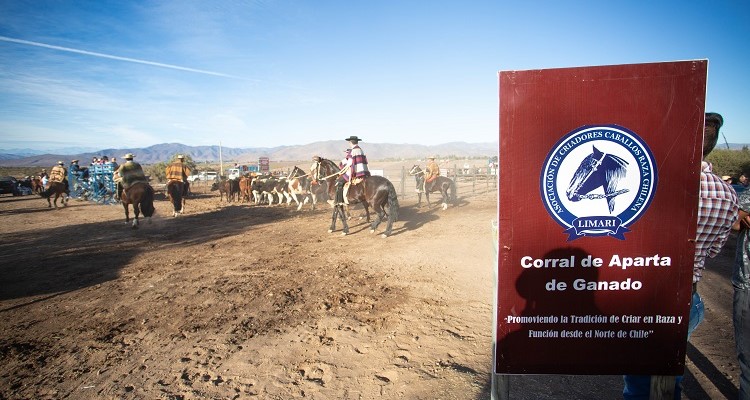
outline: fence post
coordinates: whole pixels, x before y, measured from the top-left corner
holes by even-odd
[[[401,182],[400,186],[401,192],[401,199],[404,200],[405,198],[405,179],[406,173],[405,168],[402,164],[401,169]]]

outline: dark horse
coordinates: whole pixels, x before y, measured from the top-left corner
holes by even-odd
[[[593,151],[581,161],[579,166],[574,174],[566,191],[566,195],[569,200],[576,202],[585,199],[606,199],[610,213],[613,212],[615,204],[615,197],[621,194],[628,193],[628,189],[617,190],[618,182],[625,177],[627,170],[628,162],[620,157],[600,151],[593,145]],[[600,187],[604,188],[604,194],[588,194],[592,191]]]
[[[189,182],[184,182],[178,181],[172,180],[174,181],[169,181],[166,188],[168,197],[171,201],[174,209],[173,216],[175,217],[179,214],[183,213],[186,202],[186,198],[189,194]]]
[[[452,179],[442,176],[437,176],[432,182],[428,182],[424,191],[424,192],[428,207],[432,207],[429,198],[429,193],[434,192],[439,192],[442,197],[442,206],[443,210],[447,209],[449,203],[454,204],[456,203],[456,187],[455,183]],[[418,206],[421,206],[421,196],[425,187],[424,182],[424,171],[416,164],[410,169],[409,174],[415,176],[416,182],[416,187],[418,194]]]
[[[54,194],[54,207],[57,208],[57,200],[62,196],[62,205],[67,207],[67,202],[69,198],[69,188],[65,183],[61,182],[50,182],[47,189],[42,191],[40,194],[42,197],[47,199],[49,208],[52,208],[52,203],[51,198]]]
[[[153,216],[155,209],[153,204],[154,200],[154,190],[148,183],[142,182],[137,182],[130,185],[128,189],[123,191],[121,195],[121,200],[125,211],[126,223],[130,223],[129,210],[129,205],[132,204],[134,213],[134,217],[131,228],[136,229],[140,223],[138,219],[141,212],[142,212],[144,216],[150,219]]]
[[[388,179],[378,176],[368,176],[360,183],[350,187],[347,194],[349,204],[363,203],[369,222],[369,206],[372,206],[377,216],[371,224],[371,233],[373,233],[387,214],[387,227],[381,236],[386,237],[392,233],[393,222],[397,221],[399,204],[395,188]],[[333,161],[321,158],[315,165],[312,172],[318,181],[325,181],[327,185],[329,198],[335,199],[336,186],[335,182],[338,177],[339,168]],[[334,205],[330,232],[334,232],[337,216],[341,219],[343,226],[343,234],[348,234],[348,226],[345,215],[344,205]]]

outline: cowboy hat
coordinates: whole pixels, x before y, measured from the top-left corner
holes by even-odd
[[[350,141],[354,141],[358,142],[363,140],[361,139],[356,136],[353,135],[348,138],[347,138],[343,140]]]
[[[123,156],[124,159],[133,159],[135,157],[132,153],[128,153]]]
[[[76,163],[80,161],[76,159],[75,159],[70,162],[72,163]]]
[[[434,159],[437,157],[433,155],[431,155],[426,158],[428,159]]]
[[[60,165],[64,165],[64,162],[62,161],[58,161],[57,164]]]
[[[178,154],[176,158],[179,159],[184,159],[184,156],[180,154],[179,156]]]

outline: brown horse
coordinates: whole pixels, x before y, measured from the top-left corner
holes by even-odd
[[[439,192],[442,197],[442,209],[446,210],[449,203],[456,204],[456,186],[454,181],[449,178],[442,176],[438,176],[431,182],[424,184],[424,171],[416,164],[410,169],[409,174],[415,176],[416,182],[416,187],[418,194],[418,206],[421,206],[421,198],[423,191],[429,208],[431,205],[429,198],[429,193],[434,192]]]
[[[387,227],[381,236],[386,237],[392,233],[392,225],[397,220],[399,206],[397,193],[392,183],[386,178],[379,176],[368,176],[360,183],[350,187],[347,194],[349,204],[363,203],[369,222],[369,212],[368,207],[372,206],[377,216],[371,224],[371,234],[375,231],[383,219],[387,215]],[[329,198],[335,199],[336,183],[338,176],[339,169],[333,161],[321,158],[312,169],[318,181],[327,181]],[[349,230],[346,220],[344,205],[335,204],[332,217],[332,221],[329,232],[334,232],[337,216],[341,219],[343,226],[342,234],[347,235]]]
[[[44,191],[44,187],[40,178],[36,177],[32,177],[31,180],[31,186],[32,192],[36,194],[40,194]]]
[[[137,229],[139,224],[139,216],[142,210],[144,216],[150,219],[153,215],[155,210],[153,203],[154,199],[154,190],[148,183],[142,182],[137,182],[130,185],[128,189],[123,191],[121,195],[121,200],[125,211],[126,223],[130,223],[129,209],[129,205],[132,204],[134,213],[134,218],[132,224],[132,229]]]
[[[65,183],[61,182],[50,182],[47,189],[41,192],[40,196],[47,199],[48,203],[48,208],[52,208],[52,203],[51,198],[54,194],[54,207],[58,209],[57,204],[58,199],[62,197],[62,205],[66,207],[69,197],[69,188]]]
[[[189,183],[185,182],[177,181],[173,180],[168,182],[166,190],[167,190],[167,195],[173,205],[173,216],[175,217],[179,214],[183,213],[186,202],[186,198],[189,193]]]

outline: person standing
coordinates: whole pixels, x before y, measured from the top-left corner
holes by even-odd
[[[718,140],[719,130],[723,123],[723,118],[718,113],[705,113],[703,149],[703,160],[701,164],[699,200],[693,271],[693,287],[688,326],[688,339],[697,326],[701,323],[704,317],[704,305],[698,290],[699,285],[705,266],[705,258],[713,258],[718,254],[728,238],[732,227],[737,218],[738,208],[738,201],[736,191],[718,176],[713,173],[711,164],[705,161],[706,156],[713,150]],[[624,375],[624,382],[623,397],[627,400],[648,400],[650,391],[650,383],[651,377],[647,375]],[[677,376],[675,384],[674,399],[681,399],[681,386],[682,376]]]
[[[46,188],[47,184],[49,180],[49,176],[45,169],[42,169],[41,174],[40,172],[39,178],[42,184],[42,188]]]

